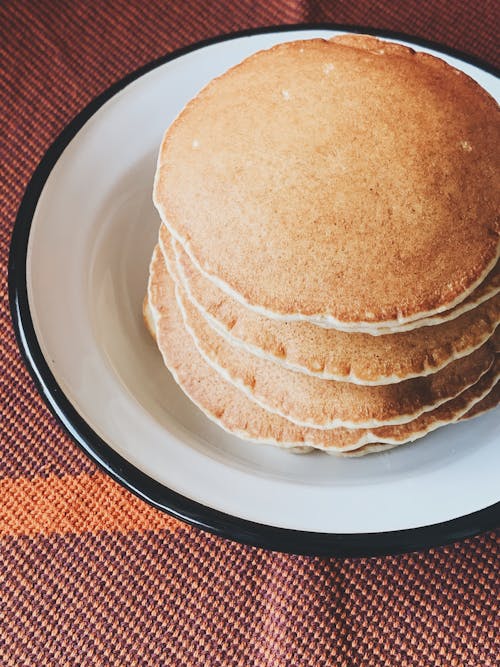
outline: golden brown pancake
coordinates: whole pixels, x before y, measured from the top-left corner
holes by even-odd
[[[240,302],[271,318],[302,319],[326,326],[394,327],[447,310],[462,302],[492,271],[499,256],[500,128],[497,104],[474,80],[435,57],[360,35],[331,41],[318,39],[282,44],[256,54],[211,82],[191,101],[167,131],[160,150],[154,190],[155,203],[165,224],[179,241],[199,270]]]
[[[336,326],[334,330],[345,333],[362,333],[376,336],[413,331],[419,328],[439,325],[453,320],[492,299],[500,293],[500,262],[497,262],[493,270],[486,276],[485,280],[460,303],[450,309],[425,318],[405,323],[395,327],[382,327],[375,329],[371,326],[364,328],[357,326],[353,332],[349,326]],[[243,309],[263,318],[258,311],[244,307],[239,301],[222,290],[195,267],[180,243],[171,235],[166,226],[162,225],[160,231],[160,239],[163,247],[167,245],[167,239],[171,239],[175,249],[177,262],[183,271],[181,275],[186,290],[192,299],[206,310],[207,315],[216,314],[211,312],[214,308],[211,302],[214,298],[216,304],[220,302],[220,306],[215,308],[215,312],[220,309],[225,310],[228,305],[239,306],[239,313]],[[288,320],[287,325],[312,324]],[[284,322],[284,320],[274,318],[270,321]]]
[[[197,271],[182,248],[162,226],[160,233],[160,244],[164,256],[170,255],[170,262],[177,260],[177,274],[187,295],[208,323],[227,339],[230,344],[242,347],[247,351],[291,369],[322,378],[368,385],[390,384],[413,377],[430,375],[455,360],[469,354],[486,342],[493,333],[500,319],[500,294],[456,319],[435,327],[424,327],[410,332],[374,337],[368,334],[348,333],[318,327],[307,322],[281,322],[264,317],[245,307],[224,293]],[[174,257],[171,240],[175,249]]]
[[[468,390],[462,393],[455,399],[445,404],[432,413],[424,413],[434,420],[439,412],[441,412],[444,423],[453,423],[470,419],[477,417],[498,406],[500,402],[500,358],[498,354],[495,364],[481,380]],[[330,453],[339,456],[352,458],[359,457],[372,453],[387,451],[403,443],[389,443],[380,442],[367,444],[353,450],[338,452],[331,451]],[[464,407],[473,395],[475,396],[472,407],[464,412]],[[484,387],[490,387],[484,396],[478,400]],[[436,421],[432,421],[435,426]]]
[[[495,353],[491,345],[487,343],[467,356],[452,362],[439,371],[429,376],[413,378],[399,383],[374,386],[365,386],[331,380],[326,380],[283,368],[277,364],[230,345],[227,340],[211,328],[179,287],[176,292],[186,328],[192,336],[199,351],[204,358],[216,371],[246,394],[249,398],[267,410],[283,416],[297,424],[317,428],[374,428],[380,426],[407,422],[453,398],[477,381],[489,368],[493,362]]]
[[[433,315],[392,327],[378,327],[353,325],[338,325],[332,330],[344,333],[359,334],[368,334],[375,337],[390,334],[410,332],[420,328],[440,325],[455,319],[467,313],[500,294],[500,262],[497,262],[494,268],[478,286],[461,302],[452,308]],[[281,318],[271,318],[261,315],[259,311],[245,307],[240,301],[222,290],[216,284],[200,271],[195,266],[180,243],[170,234],[166,225],[162,225],[160,232],[163,247],[166,243],[167,238],[171,238],[177,257],[177,262],[184,271],[181,275],[183,279],[185,289],[196,303],[207,311],[207,315],[211,315],[211,298],[215,298],[215,302],[221,304],[216,310],[220,309],[225,310],[226,304],[232,304],[239,307],[239,312],[250,311],[257,317],[279,323],[284,322],[290,326],[312,323],[293,320],[285,320]],[[333,328],[315,325],[322,329],[332,329]]]
[[[481,415],[488,411],[497,407],[500,403],[500,385],[498,382],[488,394],[467,411],[460,419],[463,420],[470,419]],[[499,438],[500,436],[500,425],[499,427]]]
[[[267,412],[248,399],[244,394],[220,377],[200,356],[191,337],[185,330],[174,292],[174,284],[168,273],[158,248],[156,248],[151,262],[148,295],[144,303],[145,320],[160,349],[165,363],[182,389],[207,416],[226,430],[244,439],[294,449],[312,447],[329,451],[346,451],[375,442],[399,444],[416,439],[452,420],[456,419],[487,393],[498,378],[500,368],[493,368],[481,378],[479,382],[456,398],[433,411],[424,413],[417,420],[401,425],[369,430],[351,430],[343,428],[328,430],[322,430],[300,427],[277,415]]]
[[[409,331],[426,326],[435,326],[456,318],[465,313],[477,307],[500,293],[500,264],[498,261],[494,268],[478,286],[461,302],[449,310],[443,311],[434,315],[400,325],[395,328],[387,327],[383,327],[376,329],[368,329],[365,331],[373,335],[384,335],[388,333],[393,333]]]

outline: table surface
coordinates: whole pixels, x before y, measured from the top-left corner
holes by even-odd
[[[177,48],[211,36],[257,26],[307,22],[333,22],[401,32],[442,43],[499,66],[496,28],[499,24],[499,4],[494,0],[477,3],[461,1],[287,1],[156,2],[5,0],[0,5],[1,204],[0,245],[2,271],[0,293],[0,582],[0,664],[9,666],[40,665],[406,665],[495,665],[500,654],[498,619],[499,562],[498,533],[491,533],[441,548],[401,556],[367,559],[308,558],[269,552],[225,541],[183,524],[147,506],[105,476],[77,448],[55,422],[36,391],[18,353],[9,316],[6,268],[11,231],[22,194],[39,159],[67,122],[93,98],[131,70]]]

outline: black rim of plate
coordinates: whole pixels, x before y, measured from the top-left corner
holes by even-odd
[[[368,34],[405,41],[455,57],[497,76],[499,72],[490,65],[452,49],[424,40],[399,33],[347,25],[323,23],[263,27],[211,38],[180,49],[149,63],[126,76],[98,96],[69,123],[48,149],[35,171],[27,187],[17,214],[11,241],[8,274],[10,307],[17,341],[26,365],[42,397],[52,413],[67,432],[89,457],[117,482],[146,502],[187,523],[219,536],[254,546],[287,553],[344,557],[377,556],[408,552],[450,543],[495,528],[500,522],[500,502],[476,512],[438,524],[381,533],[339,534],[308,532],[265,525],[238,518],[203,505],[173,491],[142,472],[118,454],[92,430],[66,396],[55,380],[42,353],[35,332],[28,302],[26,266],[28,241],[35,209],[47,179],[63,151],[77,133],[102,105],[130,83],[150,71],[185,54],[211,44],[246,36],[302,30],[329,30]]]

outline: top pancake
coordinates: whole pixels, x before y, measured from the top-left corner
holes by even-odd
[[[494,266],[499,252],[498,192],[499,188],[498,150],[499,138],[498,105],[477,83],[437,58],[361,35],[344,40],[311,40],[282,44],[258,53],[213,81],[191,101],[166,133],[159,157],[153,198],[166,225],[183,246],[197,267],[228,293],[269,317],[310,320],[314,323],[334,327],[344,323],[391,327],[448,309],[465,299]]]

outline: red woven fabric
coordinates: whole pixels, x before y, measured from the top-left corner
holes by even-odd
[[[215,1],[85,2],[4,0],[0,5],[1,204],[0,385],[0,665],[76,665],[347,665],[492,666],[499,663],[498,595],[500,588],[498,534],[488,534],[447,547],[399,557],[355,560],[307,558],[265,552],[206,535],[146,506],[98,471],[57,426],[37,394],[17,352],[8,311],[6,279],[8,247],[15,214],[28,179],[45,150],[68,121],[97,94],[135,68],[178,47],[220,33],[269,24],[328,21],[396,30],[442,42],[500,66],[495,30],[499,23],[499,4],[494,0],[477,3],[446,0],[381,1]]]

